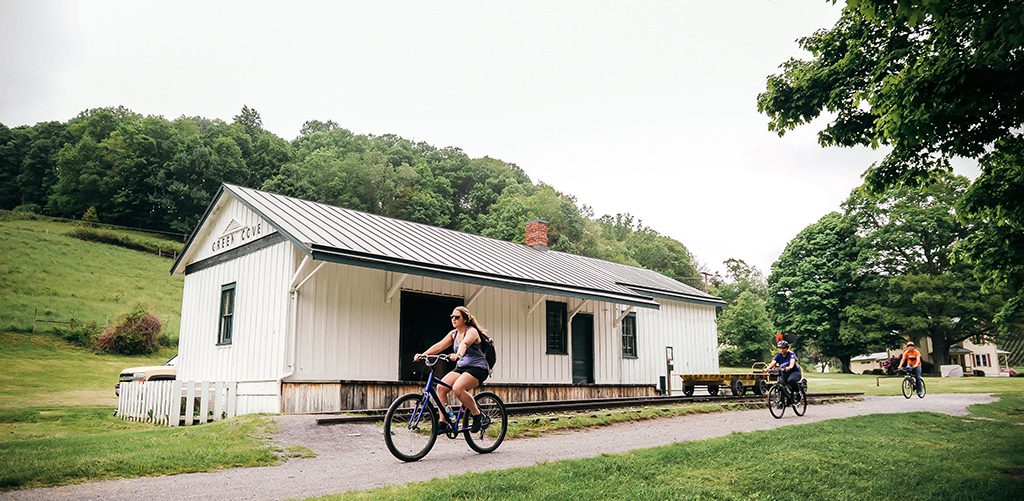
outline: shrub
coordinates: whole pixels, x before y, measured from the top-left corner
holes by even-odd
[[[104,243],[139,251],[148,252],[169,257],[181,251],[181,244],[171,241],[154,238],[150,239],[143,239],[124,233],[87,227],[79,227],[67,232],[68,236],[82,240]]]
[[[871,374],[874,375],[885,375],[886,371],[880,368],[876,368],[871,370]]]
[[[872,369],[865,369],[862,371],[862,375],[868,375],[872,373]]]
[[[158,342],[159,346],[168,347],[173,347],[177,346],[177,340],[173,338],[167,333],[161,333],[158,338]]]
[[[64,341],[77,346],[95,350],[96,346],[99,329],[95,322],[90,322],[81,324],[72,319],[65,328],[63,326],[54,328],[53,333]]]
[[[719,361],[721,366],[730,367],[739,367],[744,365],[741,359],[740,350],[736,347],[726,347],[719,351]]]
[[[157,350],[158,336],[162,329],[162,325],[158,317],[148,312],[145,307],[140,305],[127,314],[122,315],[111,325],[106,328],[97,340],[97,347],[105,351],[128,355],[149,354]]]
[[[82,221],[86,223],[100,223],[99,218],[95,206],[90,206],[83,215]]]
[[[974,376],[980,377],[984,377],[986,375],[984,371],[975,369],[974,372]]]
[[[16,212],[26,213],[33,214],[40,214],[42,210],[38,204],[30,203],[16,206],[13,210]]]

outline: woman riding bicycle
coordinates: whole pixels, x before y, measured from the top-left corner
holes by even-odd
[[[474,433],[480,431],[482,424],[482,416],[473,396],[468,393],[485,381],[489,374],[489,366],[481,346],[481,332],[486,336],[486,331],[466,307],[460,306],[452,310],[451,319],[453,329],[441,340],[433,345],[424,353],[415,355],[413,360],[417,360],[423,355],[436,355],[452,346],[454,353],[449,355],[449,360],[457,362],[455,368],[441,380],[451,386],[451,390],[445,386],[439,384],[436,391],[442,403],[447,401],[449,391],[468,409],[473,419],[470,431]],[[440,426],[442,433],[450,426],[445,412],[440,412]]]
[[[779,353],[775,355],[773,359],[765,369],[766,372],[776,367],[780,367],[781,371],[779,375],[780,381],[786,383],[794,395],[799,395],[798,386],[802,376],[802,372],[797,360],[796,354],[789,350],[790,346],[788,342],[784,340],[778,343]]]
[[[906,342],[906,348],[901,357],[898,367],[902,370],[914,373],[915,378],[915,391],[920,393],[921,389],[922,362],[921,353],[917,350],[913,341]]]

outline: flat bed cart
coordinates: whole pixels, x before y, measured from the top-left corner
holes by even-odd
[[[767,390],[769,376],[762,371],[765,364],[760,362],[753,365],[749,373],[710,374],[680,374],[683,384],[683,393],[687,396],[692,396],[696,387],[700,386],[705,387],[710,395],[718,395],[722,387],[730,388],[733,395],[742,396],[749,390],[758,395],[763,395]]]

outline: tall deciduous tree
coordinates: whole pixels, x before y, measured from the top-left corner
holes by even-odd
[[[1021,146],[1024,112],[1024,2],[1005,0],[848,0],[837,25],[799,40],[799,45],[811,53],[811,60],[789,60],[782,65],[782,73],[768,77],[766,91],[758,96],[758,108],[770,117],[769,128],[782,134],[827,112],[833,118],[818,136],[822,146],[891,146],[885,158],[867,171],[866,180],[874,191],[903,184],[914,185],[950,168],[949,160],[955,156],[982,159],[982,172],[961,207],[960,215],[973,231],[960,250],[961,257],[971,263],[990,291],[1009,286],[1014,296],[999,314],[1005,327],[1024,315],[1024,266],[1020,266],[1021,233],[1024,228],[1024,202],[1020,181],[1024,176],[1024,157]]]
[[[810,340],[823,354],[839,358],[844,372],[850,372],[850,358],[867,352],[878,341],[843,328],[848,319],[848,309],[855,303],[859,289],[857,277],[859,249],[855,223],[842,214],[833,212],[803,230],[790,242],[773,266],[768,280],[769,292],[769,307],[775,327],[798,336],[802,342]]]
[[[723,312],[717,321],[720,335],[720,342],[729,345],[720,355],[722,363],[728,365],[741,365],[746,366],[756,362],[764,361],[768,357],[773,327],[768,315],[764,298],[749,290],[744,290]]]
[[[861,325],[881,336],[893,331],[911,339],[931,338],[934,361],[939,365],[949,363],[949,347],[968,338],[992,339],[998,335],[992,320],[1005,301],[1002,295],[984,292],[969,266],[951,259],[953,248],[968,232],[958,219],[955,210],[969,183],[966,178],[943,174],[917,188],[893,188],[877,194],[864,189],[857,189],[844,205],[849,216],[857,226],[861,239],[861,274],[873,277],[877,292],[865,295],[857,305],[875,313],[873,322]]]

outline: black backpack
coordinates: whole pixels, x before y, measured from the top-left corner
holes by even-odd
[[[496,352],[493,339],[488,335],[478,331],[480,335],[480,343],[475,347],[480,350],[484,356],[492,373],[496,360]],[[450,334],[454,341],[454,337],[457,332],[453,329]]]
[[[480,333],[481,341],[480,346],[492,373],[496,362],[496,351],[493,338],[486,334]]]

